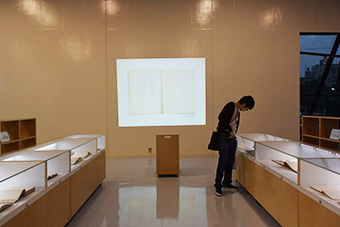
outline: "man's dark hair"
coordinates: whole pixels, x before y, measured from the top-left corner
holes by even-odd
[[[253,97],[249,95],[250,96],[243,96],[238,102],[238,103],[243,104],[245,103],[247,105],[244,107],[248,107],[249,109],[250,110],[254,108],[255,102]]]

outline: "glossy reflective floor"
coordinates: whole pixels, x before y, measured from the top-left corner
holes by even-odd
[[[208,227],[225,226],[249,227],[266,226],[274,227],[280,225],[242,188],[236,193],[224,192],[223,197],[215,197],[213,186],[217,157],[185,157],[180,159],[180,176],[176,178],[157,178],[155,158],[112,158],[107,160],[107,176],[102,185],[95,192],[69,223],[67,227],[81,226],[106,227],[141,226],[145,227],[160,226]]]

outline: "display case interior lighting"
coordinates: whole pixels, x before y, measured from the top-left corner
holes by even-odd
[[[56,150],[57,148],[57,143],[54,143],[46,146],[40,147],[42,148],[35,149],[36,151],[49,150]]]
[[[96,146],[97,148],[96,140],[93,138],[81,138],[77,139],[65,138],[54,142],[50,144],[45,145],[41,147],[34,149],[36,151],[59,150],[70,150],[73,152],[89,152],[92,154],[96,153],[97,150]]]
[[[301,144],[301,146],[309,149],[314,150],[312,149],[319,151],[329,154],[334,154],[335,156],[339,156],[340,159],[340,153],[331,151],[330,150],[326,150],[321,148],[314,147],[309,145],[303,144]]]
[[[250,149],[248,148],[254,149],[254,142],[263,141],[289,141],[289,140],[279,137],[263,133],[247,133],[243,134],[239,134],[238,137],[239,137],[238,142],[238,147],[243,148]]]
[[[105,135],[93,134],[75,134],[77,135],[72,135],[65,138],[79,139],[77,138],[96,138],[97,142],[97,149],[100,150],[105,149],[106,147],[105,139]]]
[[[6,161],[4,162],[9,161],[21,161],[25,160],[25,157],[22,155],[15,155],[15,156],[7,158],[1,161]]]
[[[332,158],[337,157],[336,153],[331,151],[323,150],[326,152],[319,152],[322,150],[318,150],[314,147],[310,146],[304,146],[299,142],[294,142],[274,141],[266,141],[264,142],[257,142],[257,144],[262,144],[260,145],[265,146],[270,149],[273,150],[273,149],[279,151],[280,153],[284,153],[291,156],[298,158]]]
[[[53,143],[46,146],[44,146],[40,148],[36,149],[37,151],[48,150],[68,150],[73,148],[73,146],[72,145],[68,143],[63,141],[58,141],[60,142]]]

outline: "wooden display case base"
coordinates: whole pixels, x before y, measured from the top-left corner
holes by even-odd
[[[265,169],[242,155],[238,154],[237,158],[238,162],[238,170],[239,182],[267,211],[269,213],[283,226],[287,226],[298,227],[298,190],[286,182],[269,172]]]
[[[339,227],[340,225],[340,216],[325,207],[312,199],[303,193],[299,191],[299,227],[312,227],[310,226],[317,227]]]
[[[64,226],[70,219],[70,178],[69,178],[62,182],[35,202],[5,224],[4,227],[32,226],[47,227],[57,227]]]
[[[291,226],[298,227],[298,190],[286,182],[282,180],[278,177],[272,174],[260,166],[256,165],[255,170],[255,191],[254,193],[257,200],[282,226]]]
[[[237,152],[236,156],[238,168],[237,172],[234,173],[237,174],[239,183],[253,196],[254,196],[254,187],[256,183],[255,180],[255,172],[256,164],[249,160],[249,159],[238,153]]]
[[[71,176],[71,216],[73,216],[81,207],[96,189],[103,181],[105,177],[106,162],[105,161],[105,152],[103,152],[88,164],[79,170]]]

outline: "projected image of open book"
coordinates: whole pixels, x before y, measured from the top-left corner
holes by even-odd
[[[272,161],[279,165],[283,166],[296,173],[298,172],[298,165],[297,160],[284,160],[272,159]]]
[[[132,115],[155,114],[195,114],[195,83],[194,70],[146,70],[144,71],[128,71],[128,86],[129,108],[129,114]]]
[[[205,58],[142,58],[138,59],[116,59],[117,81],[118,127],[168,126],[199,125],[206,125],[206,81]]]
[[[315,186],[311,186],[309,187],[316,191],[323,194],[328,197],[334,200],[340,200],[340,185],[319,185]],[[339,203],[340,205],[340,202]]]

